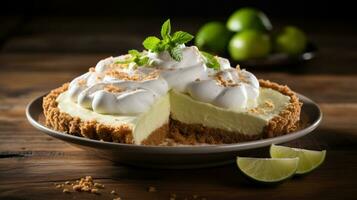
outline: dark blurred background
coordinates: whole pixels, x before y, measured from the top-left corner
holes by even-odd
[[[208,0],[204,1],[194,0],[177,0],[173,1],[165,0],[137,1],[103,0],[99,1],[79,0],[74,1],[64,0],[13,0],[2,2],[0,10],[3,15],[17,15],[30,17],[33,16],[114,16],[118,17],[129,16],[136,16],[149,17],[153,16],[166,18],[168,16],[193,17],[219,17],[226,16],[238,8],[244,6],[250,6],[257,7],[263,10],[271,16],[278,17],[293,17],[300,18],[309,17],[318,18],[323,20],[332,19],[345,19],[355,16],[355,9],[352,2],[347,0],[337,1],[328,1],[316,0],[312,1],[300,0],[274,0],[269,1],[263,0],[251,0],[247,1],[229,0]]]
[[[29,0],[25,1],[14,0],[0,2],[0,50],[1,54],[22,53],[37,53],[94,54],[91,62],[103,56],[121,54],[132,48],[141,48],[141,43],[144,37],[153,33],[158,34],[161,23],[170,17],[174,28],[184,30],[195,34],[202,23],[212,20],[218,20],[225,21],[232,12],[241,7],[250,6],[258,8],[265,12],[270,18],[275,29],[285,25],[296,25],[305,31],[309,38],[319,47],[319,56],[315,59],[330,64],[328,70],[324,66],[304,68],[304,70],[322,74],[325,70],[329,72],[343,73],[357,72],[354,62],[357,55],[356,47],[357,43],[356,37],[357,29],[355,6],[347,0],[337,1],[326,1],[276,0],[272,1],[256,0],[245,1],[221,0],[204,1],[182,0],[123,1],[105,0],[98,1],[80,0],[75,1],[61,0]],[[306,64],[314,66],[315,61]],[[342,62],[344,66],[343,71],[340,66]],[[11,68],[6,64],[1,66]]]

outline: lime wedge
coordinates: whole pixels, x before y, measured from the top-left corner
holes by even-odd
[[[299,163],[298,168],[296,172],[296,174],[304,174],[310,172],[315,169],[322,164],[326,156],[326,152],[325,150],[321,151],[316,151],[301,149],[287,147],[283,146],[271,145],[270,150],[270,154],[272,158],[299,158]]]
[[[292,177],[295,173],[297,169],[299,160],[298,158],[255,158],[241,157],[237,157],[237,163],[238,167],[244,174],[253,179],[259,182],[268,183],[274,183],[282,181]]]

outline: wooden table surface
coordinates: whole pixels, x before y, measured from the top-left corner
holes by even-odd
[[[321,106],[324,116],[322,124],[312,134],[286,144],[295,147],[327,150],[327,158],[321,167],[309,175],[291,180],[273,187],[263,187],[252,184],[243,179],[234,165],[203,169],[187,170],[160,170],[137,168],[112,163],[106,160],[94,157],[89,153],[59,140],[50,137],[32,127],[25,118],[25,108],[30,100],[72,79],[83,72],[102,58],[123,53],[130,48],[139,48],[143,37],[157,30],[161,21],[154,19],[141,20],[137,19],[104,19],[36,18],[25,21],[20,18],[4,18],[0,32],[0,164],[0,199],[112,199],[116,196],[109,194],[112,189],[116,190],[122,199],[169,199],[171,193],[175,193],[178,199],[241,199],[245,198],[254,199],[270,198],[277,199],[356,199],[357,193],[357,30],[336,21],[333,25],[317,21],[296,21],[295,23],[306,30],[309,36],[319,47],[319,53],[316,59],[302,66],[293,66],[278,70],[264,70],[248,68],[260,78],[268,79],[289,85],[292,89],[313,99]],[[105,184],[105,188],[99,195],[84,193],[74,193],[66,194],[55,188],[54,183],[62,183],[68,180],[73,181],[90,174],[97,182]],[[194,33],[203,19],[177,19],[174,26]],[[147,192],[149,186],[155,186],[157,192]]]

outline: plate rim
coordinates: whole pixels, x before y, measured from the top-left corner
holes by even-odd
[[[294,140],[306,135],[310,133],[318,127],[322,120],[323,114],[318,104],[306,96],[296,93],[301,101],[305,104],[308,103],[314,106],[317,110],[317,119],[315,120],[305,128],[288,134],[271,138],[262,139],[251,141],[229,144],[225,144],[186,146],[166,146],[148,145],[126,144],[96,140],[72,135],[51,129],[43,125],[34,118],[31,110],[39,100],[42,102],[43,97],[49,93],[47,93],[34,98],[26,107],[26,117],[30,124],[35,128],[48,135],[69,143],[89,147],[103,149],[124,149],[127,151],[134,151],[142,153],[169,154],[199,154],[218,153],[234,151],[239,151],[259,148],[268,146],[272,144],[277,144]]]

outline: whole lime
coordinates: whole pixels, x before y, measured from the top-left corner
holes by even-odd
[[[214,22],[209,22],[203,25],[199,30],[196,36],[195,41],[196,46],[200,49],[210,52],[220,54],[225,52],[230,38],[231,36],[231,32],[227,30],[227,29],[223,23],[216,21],[212,21]]]
[[[269,35],[263,32],[254,30],[247,30],[238,33],[233,36],[229,43],[229,47],[228,48],[230,55],[232,59],[237,61],[241,60],[245,60],[253,58],[259,58],[264,57],[268,55],[271,49],[271,44]]]
[[[273,28],[272,27],[271,23],[268,17],[261,11],[257,9],[253,8],[245,7],[247,8],[242,8],[234,12],[228,19],[227,24],[226,24],[228,29],[235,32],[239,32],[245,30],[251,29],[263,31],[269,31]]]
[[[307,38],[304,32],[296,27],[292,26],[287,26],[282,29],[282,30],[275,38],[275,45],[274,47],[277,52],[286,53],[290,55],[296,55],[301,53],[305,50],[307,42]]]

